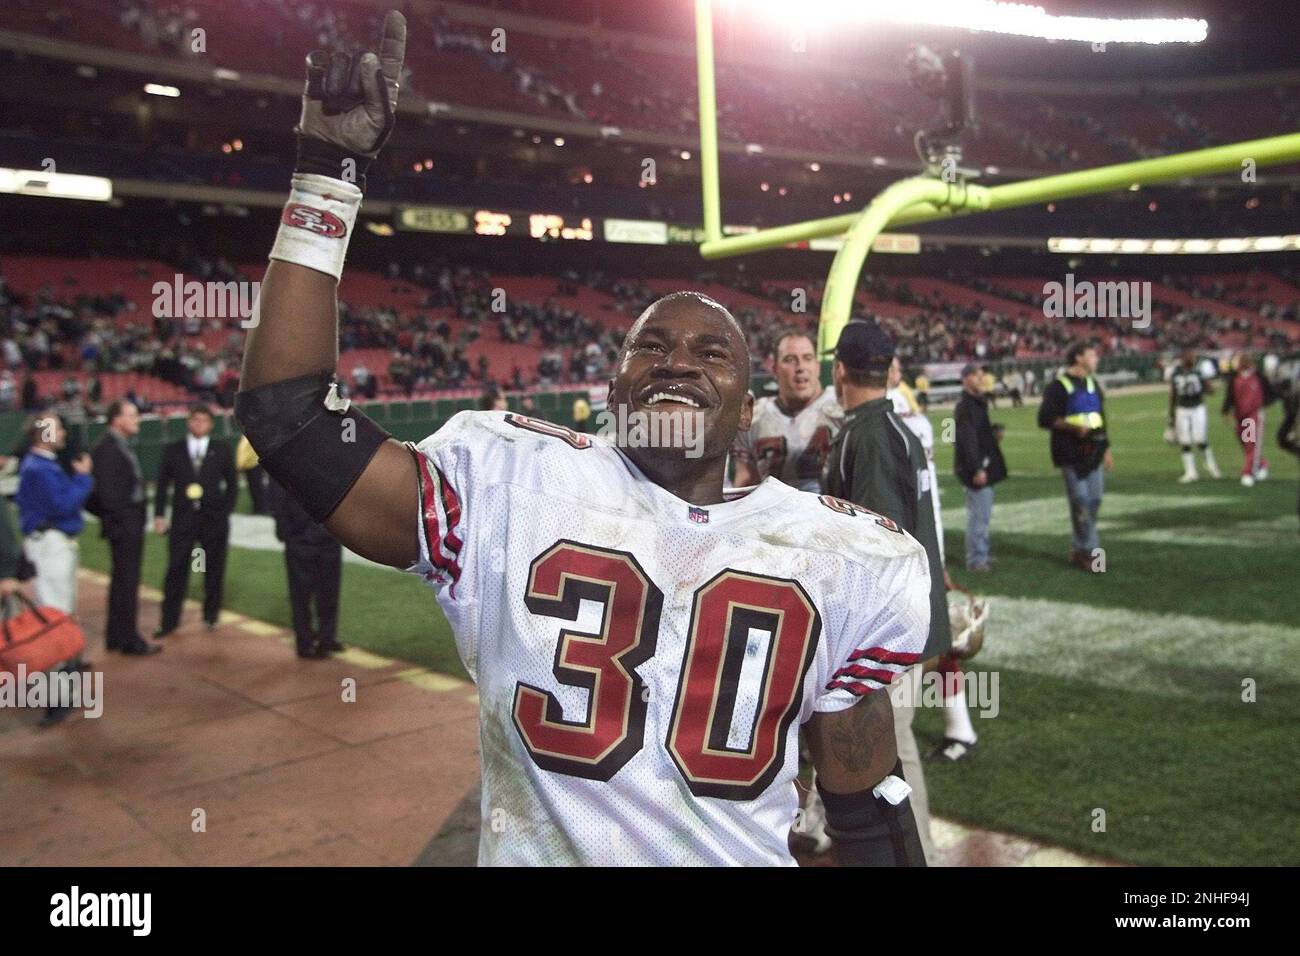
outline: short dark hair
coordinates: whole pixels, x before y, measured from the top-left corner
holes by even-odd
[[[628,350],[630,334],[647,315],[661,305],[670,305],[679,302],[685,302],[704,309],[713,311],[725,318],[737,335],[744,350],[744,355],[737,358],[738,368],[742,372],[747,384],[751,373],[748,338],[742,325],[726,307],[711,297],[703,293],[692,291],[674,291],[663,296],[648,305],[634,321],[626,332],[616,359],[616,368],[621,368],[625,356]],[[614,376],[618,374],[616,369]]]
[[[855,387],[864,388],[882,389],[888,386],[889,365],[875,367],[864,369],[855,368],[842,363],[844,380]]]
[[[1067,365],[1073,365],[1077,360],[1081,354],[1089,349],[1096,349],[1095,343],[1087,340],[1076,340],[1069,345],[1065,353],[1065,360]]]
[[[802,337],[808,339],[813,346],[815,352],[817,347],[816,336],[806,329],[794,327],[786,327],[780,331],[771,344],[770,356],[774,362],[778,359],[780,345],[787,339],[793,337]]]
[[[208,404],[199,403],[192,406],[187,417],[192,417],[195,415],[204,415],[215,421],[215,415]]]
[[[119,399],[113,401],[108,405],[105,413],[106,419],[106,423],[110,425],[123,413],[124,409],[127,405],[135,405],[128,399]]]
[[[62,416],[53,411],[48,410],[33,414],[26,421],[24,427],[24,434],[29,445],[37,444],[40,434],[47,428],[45,423],[54,418],[63,424]]]

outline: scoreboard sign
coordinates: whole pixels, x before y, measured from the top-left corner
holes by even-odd
[[[474,215],[475,211],[467,208],[435,206],[408,206],[399,210],[396,225],[401,230],[449,233],[469,233],[473,231]]]

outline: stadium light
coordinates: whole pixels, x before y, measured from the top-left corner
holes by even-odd
[[[144,86],[144,92],[154,95],[170,97],[180,97],[180,91],[177,87],[173,86],[154,83],[146,83]]]
[[[801,27],[806,23],[883,22],[904,25],[934,26],[1053,40],[1088,42],[1096,44],[1142,43],[1150,44],[1203,42],[1208,34],[1208,25],[1204,19],[1179,18],[1128,19],[1050,15],[1041,6],[985,0],[933,0],[899,4],[894,0],[789,0],[745,0],[738,8],[755,9],[788,25]]]
[[[6,194],[106,202],[112,200],[112,181],[105,177],[47,172],[40,170],[5,168],[0,166],[0,194]]]
[[[1048,251],[1056,253],[1130,254],[1181,255],[1233,254],[1300,250],[1300,235],[1177,239],[1051,237],[1048,241]]]

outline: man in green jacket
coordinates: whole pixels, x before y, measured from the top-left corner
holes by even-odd
[[[833,381],[839,403],[844,410],[843,426],[831,442],[822,482],[823,492],[869,510],[916,538],[926,550],[930,569],[931,622],[923,657],[924,661],[946,653],[952,647],[945,579],[932,502],[931,474],[921,442],[897,415],[886,395],[888,371],[894,357],[894,346],[888,335],[874,322],[855,320],[847,323],[834,350]],[[897,743],[906,781],[913,787],[912,803],[927,859],[934,859],[929,829],[928,801],[920,758],[912,726],[924,663],[909,668],[891,687]]]

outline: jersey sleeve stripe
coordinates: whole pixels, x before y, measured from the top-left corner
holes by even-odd
[[[443,488],[449,489],[450,485],[442,479],[441,471],[431,464],[428,458],[412,445],[408,444],[417,462],[420,487],[422,523],[421,527],[430,561],[436,568],[449,574],[454,582],[459,579],[461,571],[457,558],[461,543],[457,537],[454,550],[441,529],[450,529]],[[460,515],[459,501],[452,492],[455,503],[454,516],[458,522]]]
[[[849,665],[837,671],[832,675],[833,679],[848,678],[876,680],[885,683],[890,683],[902,670],[881,669],[855,665]]]
[[[834,680],[826,685],[826,691],[844,690],[858,697],[863,697],[872,692],[884,688],[886,684],[875,682],[863,682]]]
[[[461,517],[461,506],[459,498],[451,484],[440,470],[435,467],[442,493],[443,510],[446,517],[446,542],[450,550],[458,556],[463,543],[456,533]]]
[[[897,652],[878,647],[856,649],[848,657],[849,662],[865,659],[881,663],[885,663],[909,665],[916,663],[921,660],[921,655],[917,653]]]

